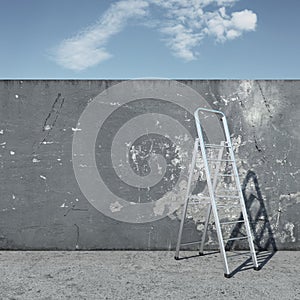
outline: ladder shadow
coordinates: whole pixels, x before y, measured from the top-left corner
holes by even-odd
[[[268,263],[271,258],[275,255],[276,251],[263,251],[261,252],[257,252],[256,254],[259,266],[259,269],[257,270],[260,270]],[[229,274],[229,277],[232,277],[238,273],[244,271],[248,270],[253,269],[253,264],[252,259],[253,258],[249,257]]]
[[[175,259],[177,260],[182,260],[196,258],[202,256],[200,257],[207,256],[218,254],[221,252],[219,251],[213,251],[211,252],[206,253],[202,254],[199,254],[201,253],[186,256],[182,256],[178,258]]]
[[[261,192],[257,176],[253,171],[249,170],[242,184],[242,190],[249,221],[254,239],[253,239],[255,247],[257,251],[257,257],[259,266],[259,270],[263,268],[274,255],[277,250],[277,248],[273,232],[269,220],[267,212]],[[230,276],[232,276],[241,271],[253,268],[252,259],[248,257],[244,262],[231,272]],[[240,232],[244,224],[238,222],[231,231],[230,238],[234,238],[245,234]],[[255,188],[255,193],[250,193],[247,198],[246,189],[251,183],[252,180]],[[235,241],[228,241],[225,246],[225,250],[229,251],[233,249]],[[241,212],[239,220],[244,220]]]

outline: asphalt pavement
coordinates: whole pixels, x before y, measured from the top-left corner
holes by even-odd
[[[258,271],[253,270],[251,263],[247,256],[236,256],[239,258],[229,262],[233,272],[230,279],[225,278],[223,274],[223,266],[219,253],[215,252],[208,253],[203,256],[198,256],[196,252],[183,252],[184,259],[174,260],[174,252],[168,251],[1,251],[0,256],[0,299],[114,299],[240,299],[300,299],[300,252],[279,251],[275,253],[269,252],[258,253],[258,259],[262,269]]]

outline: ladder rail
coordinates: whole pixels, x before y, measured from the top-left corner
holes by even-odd
[[[185,199],[184,209],[183,210],[182,217],[179,230],[177,243],[176,248],[175,259],[179,259],[179,253],[181,244],[183,228],[187,210],[189,200],[191,184],[192,184],[193,173],[195,168],[196,160],[196,156],[198,151],[199,143],[199,138],[196,138],[195,140],[193,152],[192,160],[189,172],[189,175],[187,187]]]
[[[225,115],[223,115],[222,119],[224,127],[225,134],[228,146],[229,145],[230,145],[229,150],[230,156],[233,161],[234,161],[233,166],[233,171],[235,175],[234,178],[240,199],[240,203],[242,211],[245,227],[247,233],[249,248],[250,246],[250,251],[253,263],[255,269],[258,269],[258,263],[254,246],[252,233],[251,231],[249,222],[246,208],[243,194],[239,178],[238,173],[237,167],[235,161],[230,135],[227,122]]]
[[[203,255],[204,245],[207,233],[208,225],[211,213],[212,208],[211,203],[208,208],[204,229],[201,242],[199,253],[201,255]],[[218,177],[219,173],[220,165],[221,167],[221,162],[218,162],[216,165],[216,170],[214,175],[213,184],[213,190],[215,191],[217,184]],[[224,151],[224,149],[223,147],[219,149],[218,157],[220,160],[222,156]],[[221,142],[221,146],[222,145],[225,143]]]
[[[196,126],[200,143],[201,152],[203,160],[206,173],[207,185],[208,189],[211,199],[211,206],[213,213],[214,216],[217,233],[218,240],[221,254],[223,259],[223,263],[224,269],[225,274],[229,274],[229,269],[226,257],[224,242],[222,237],[222,233],[219,219],[217,209],[216,203],[214,195],[213,186],[211,180],[210,172],[207,159],[206,154],[203,135],[200,121],[199,117],[198,112],[201,109],[197,109],[195,113]]]

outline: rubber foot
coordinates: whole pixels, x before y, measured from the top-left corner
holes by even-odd
[[[224,277],[227,278],[231,278],[231,274],[225,274],[224,272]]]
[[[256,271],[259,271],[261,269],[258,265],[258,267],[254,267],[255,272]]]
[[[204,253],[203,252],[199,252],[199,256],[204,256]]]
[[[179,260],[179,257],[175,256],[174,258],[175,260]]]

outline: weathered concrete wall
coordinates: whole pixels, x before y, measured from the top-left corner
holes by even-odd
[[[187,170],[196,133],[192,113],[197,106],[205,106],[224,111],[227,116],[234,146],[243,189],[258,248],[300,249],[299,134],[300,81],[147,81],[32,81],[0,81],[0,249],[174,249],[179,226],[186,183]],[[184,240],[189,241],[201,238],[206,210],[204,204],[188,211],[189,218],[184,231]],[[210,225],[206,248],[217,248],[216,231],[212,220]],[[203,128],[208,141],[217,132],[219,124],[208,124]],[[203,189],[203,181],[194,186],[194,194]],[[236,236],[241,228],[233,227],[227,233]],[[227,211],[230,217],[239,217],[239,212]]]

